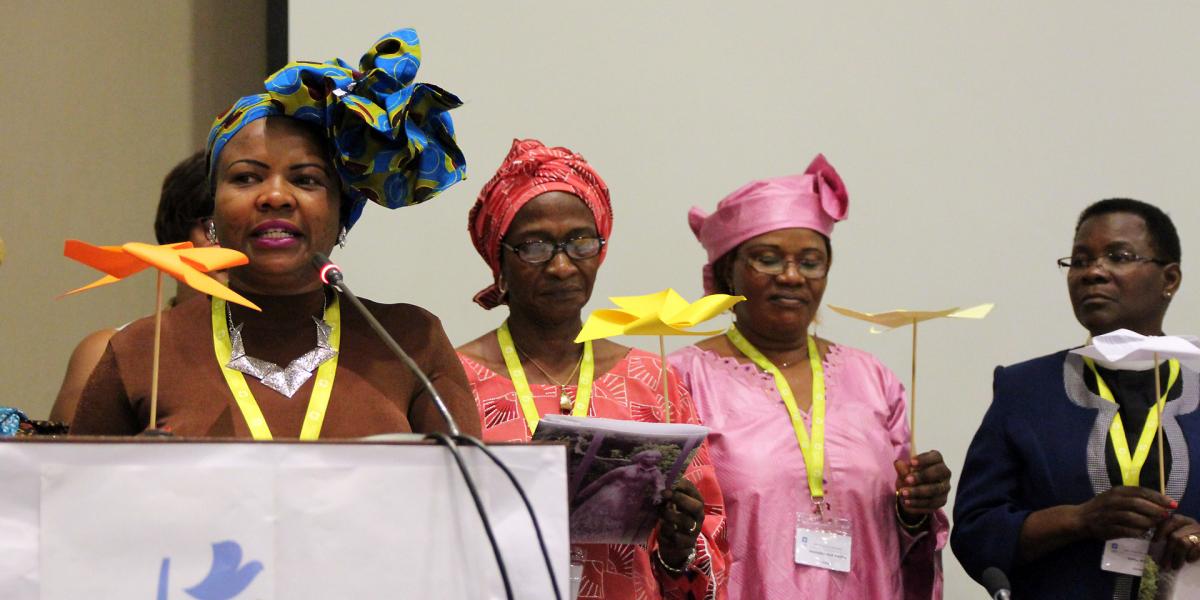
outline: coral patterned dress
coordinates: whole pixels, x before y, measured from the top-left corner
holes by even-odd
[[[723,500],[705,442],[697,452],[685,475],[699,489],[705,500],[705,518],[696,546],[696,559],[683,576],[675,578],[656,567],[650,552],[657,548],[656,532],[645,545],[572,544],[572,562],[582,562],[584,567],[579,599],[645,600],[656,599],[725,599],[726,566],[728,561]],[[588,416],[660,423],[663,418],[661,360],[658,355],[633,349],[609,371],[594,378]],[[482,419],[483,439],[488,442],[529,441],[531,434],[521,411],[512,380],[459,353],[459,357],[467,374]],[[669,377],[671,413],[674,422],[698,424],[697,413],[688,393],[672,370]],[[558,385],[530,384],[534,400],[540,415],[561,414]],[[567,385],[563,391],[573,400],[577,386]]]

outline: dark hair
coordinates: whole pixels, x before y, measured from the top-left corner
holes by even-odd
[[[712,267],[713,282],[716,293],[720,293],[733,295],[732,282],[727,280],[725,276],[730,270],[740,248],[741,248],[741,243],[713,262]],[[829,237],[819,232],[817,232],[824,241],[828,250],[827,255],[827,259],[831,264],[832,260],[832,245]]]
[[[213,200],[207,187],[206,154],[200,150],[176,165],[164,179],[154,223],[155,236],[159,244],[175,243],[189,240],[192,227],[201,219],[211,217],[213,210]]]
[[[1110,198],[1093,203],[1081,212],[1075,230],[1076,234],[1087,219],[1113,213],[1128,213],[1140,216],[1145,223],[1151,238],[1151,242],[1160,259],[1170,263],[1181,263],[1181,243],[1176,229],[1171,219],[1164,211],[1148,203],[1128,198]]]

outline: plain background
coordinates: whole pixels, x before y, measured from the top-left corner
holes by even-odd
[[[471,178],[426,205],[392,212],[372,206],[336,256],[358,290],[377,301],[414,302],[438,313],[456,344],[498,325],[504,310],[482,311],[469,300],[490,278],[466,235],[466,212],[517,136],[578,150],[596,166],[613,191],[616,226],[590,309],[608,306],[607,296],[646,293],[672,286],[692,300],[700,295],[701,251],[686,226],[685,213],[694,204],[711,210],[720,198],[750,179],[801,172],[815,153],[824,152],[844,177],[851,196],[850,218],[834,232],[835,261],[824,302],[872,311],[997,303],[985,321],[942,321],[921,326],[917,445],[941,450],[955,473],[990,398],[991,369],[1083,342],[1053,260],[1068,253],[1076,214],[1092,200],[1123,195],[1154,202],[1172,214],[1183,238],[1185,279],[1166,324],[1169,333],[1200,333],[1191,264],[1198,225],[1196,152],[1200,131],[1198,5],[1178,1],[1139,6],[1113,2],[994,3],[940,2],[681,2],[397,2],[349,0],[337,4],[291,1],[292,59],[356,61],[376,37],[397,27],[415,26],[423,38],[424,64],[417,79],[442,85],[467,101],[453,113]],[[9,91],[0,98],[0,231],[9,253],[0,269],[1,403],[46,416],[73,346],[85,333],[147,314],[153,301],[153,277],[143,274],[123,284],[56,301],[55,295],[96,279],[96,272],[61,258],[62,240],[73,237],[99,243],[152,240],[152,211],[166,170],[201,144],[212,116],[242,94],[253,92],[262,73],[261,4],[228,0],[83,2],[15,0],[0,7],[0,47],[10,59],[0,76]],[[906,330],[871,336],[866,325],[825,311],[818,334],[874,352],[907,382],[911,341]],[[946,552],[948,599],[981,593]],[[653,350],[653,340],[621,339]]]
[[[339,13],[371,16],[350,26],[337,23],[327,3],[293,0],[290,6],[290,54],[293,59],[343,58],[354,64],[375,38],[398,27],[416,27],[422,38],[423,63],[417,79],[444,86],[467,102],[453,113],[470,178],[428,204],[392,211],[371,206],[336,257],[361,295],[417,303],[440,315],[453,342],[462,343],[499,324],[504,310],[483,311],[470,299],[491,277],[466,234],[466,213],[516,137],[533,137],[583,153],[607,181],[613,194],[615,228],[589,309],[608,307],[607,296],[641,294],[672,286],[692,300],[701,294],[699,270],[704,255],[686,225],[685,212],[695,204],[711,210],[724,195],[751,179],[802,172],[814,154],[822,151],[843,176],[851,197],[850,217],[833,232],[834,264],[824,302],[871,311],[997,303],[985,321],[942,320],[920,326],[917,418],[920,449],[940,448],[955,473],[990,398],[991,369],[1082,343],[1087,334],[1074,320],[1056,258],[1069,254],[1075,218],[1087,204],[1105,197],[1128,196],[1153,202],[1172,214],[1185,244],[1184,285],[1169,314],[1168,333],[1200,333],[1194,286],[1187,277],[1191,244],[1200,236],[1196,191],[1200,37],[1194,34],[1200,6],[1167,3],[1138,10],[1117,3],[797,2],[426,3],[354,0],[339,4]],[[819,334],[873,352],[908,382],[911,339],[907,330],[872,336],[866,325],[825,310]],[[983,596],[946,550],[947,598]],[[656,340],[625,338],[620,341],[654,350]]]
[[[0,3],[0,54],[8,58],[0,72],[5,91],[0,97],[0,232],[7,250],[0,272],[0,405],[22,408],[33,418],[47,418],[73,348],[88,332],[120,325],[153,311],[154,277],[148,273],[75,297],[56,299],[60,294],[98,279],[101,273],[62,257],[64,239],[74,238],[104,245],[133,241],[154,242],[153,223],[163,178],[171,168],[203,145],[212,119],[237,97],[259,88],[266,69],[266,9],[261,3],[238,0],[177,0],[149,4],[140,0],[79,1],[75,0],[6,0]],[[169,280],[164,293],[173,294],[174,284]]]

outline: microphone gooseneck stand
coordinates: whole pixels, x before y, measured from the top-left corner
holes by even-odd
[[[479,440],[462,434],[441,396],[427,376],[347,286],[340,268],[322,253],[316,253],[312,259],[323,283],[334,287],[343,294],[364,318],[374,332],[384,343],[409,369],[418,379],[427,392],[447,427],[449,435],[440,432],[426,433],[426,439],[431,439],[444,446],[450,451],[469,491],[491,546],[508,600],[514,599],[510,580],[501,552],[481,497],[456,442],[468,444],[479,449],[505,473],[523,502],[531,519],[556,599],[562,598],[541,528],[526,492],[506,465]]]

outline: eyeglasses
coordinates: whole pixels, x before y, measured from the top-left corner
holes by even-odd
[[[785,273],[789,264],[795,265],[800,275],[807,279],[822,279],[828,274],[829,262],[822,256],[809,255],[792,258],[787,258],[770,252],[740,257],[754,270],[765,275],[777,276]]]
[[[564,252],[568,257],[574,260],[582,260],[592,258],[599,254],[606,242],[605,238],[590,236],[582,236],[560,242],[538,241],[525,242],[514,246],[501,242],[501,246],[514,253],[524,262],[531,264],[540,264],[550,261],[560,251]]]
[[[1128,251],[1114,251],[1105,253],[1098,257],[1092,257],[1084,255],[1079,255],[1061,258],[1056,261],[1061,270],[1065,272],[1080,272],[1088,269],[1096,263],[1109,272],[1120,272],[1125,271],[1140,263],[1153,263],[1166,266],[1167,261],[1149,257],[1144,257]]]

